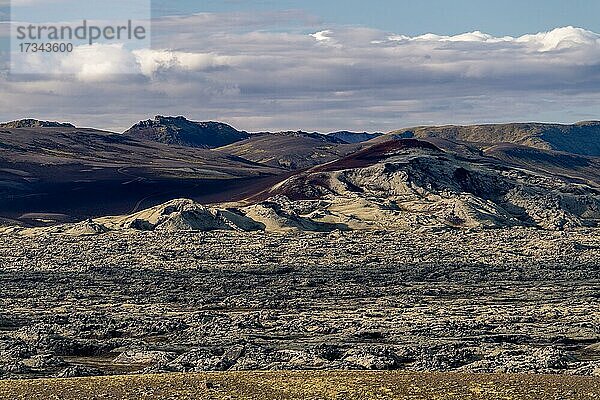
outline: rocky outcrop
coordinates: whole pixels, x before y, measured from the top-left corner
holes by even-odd
[[[10,122],[0,123],[0,128],[10,129],[27,128],[58,128],[62,127],[71,128],[75,128],[75,126],[69,123],[65,123],[50,121],[42,121],[34,119],[22,119],[20,120],[12,121]]]
[[[234,231],[190,232],[119,230],[96,236],[51,234],[28,237],[14,234],[0,236],[0,271],[2,275],[0,321],[0,379],[109,374],[237,370],[324,369],[335,370],[396,369],[422,371],[572,373],[588,375],[600,374],[600,325],[595,310],[600,304],[597,285],[600,262],[600,229],[556,231],[519,227],[494,230],[447,229],[437,232],[409,231],[365,231],[273,234]],[[299,208],[301,202],[281,202],[280,207],[301,215],[311,210]]]
[[[493,228],[516,226],[534,226],[546,229],[568,229],[589,226],[597,226],[600,221],[600,192],[590,186],[568,182],[556,176],[511,167],[476,158],[468,159],[410,140],[396,140],[397,145],[382,144],[376,152],[369,149],[333,163],[323,165],[293,176],[271,189],[268,195],[284,195],[306,208],[310,203],[315,221],[343,224],[352,229],[403,229],[424,227]]]
[[[108,231],[107,227],[90,219],[75,224],[70,227],[66,230],[66,233],[71,235],[78,236],[96,235],[104,233]]]
[[[204,206],[187,199],[178,199],[128,216],[99,218],[95,221],[112,230],[132,229],[154,231],[202,231],[225,230],[252,231],[264,230],[264,226],[257,222],[234,210],[230,210]]]
[[[421,144],[412,140],[377,146],[377,151],[369,149],[346,158],[298,173],[276,185],[266,192],[265,199],[235,206],[204,206],[191,200],[179,199],[130,215],[98,218],[71,225],[43,228],[43,232],[64,232],[78,236],[102,234],[108,231],[132,229],[146,231],[268,231],[273,232],[306,231],[323,232],[357,230],[484,229],[522,226],[554,230],[596,227],[600,222],[600,192],[587,185],[568,182],[560,178],[474,159],[466,159],[443,151],[430,144]],[[27,234],[34,234],[41,229],[13,228],[4,232],[9,233],[19,230]]]
[[[224,146],[250,137],[246,132],[239,131],[232,127],[226,124],[218,122],[196,122],[190,121],[181,116],[175,117],[157,116],[153,119],[139,122],[123,133],[125,136],[168,144],[190,147],[201,148],[214,148]]]

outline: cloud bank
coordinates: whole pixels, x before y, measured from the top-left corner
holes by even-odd
[[[413,37],[357,27],[323,26],[301,13],[289,12],[281,16],[292,28],[267,29],[275,15],[225,14],[205,14],[166,18],[155,22],[154,50],[131,51],[119,46],[100,45],[78,48],[70,57],[48,64],[48,70],[71,73],[75,79],[40,78],[24,80],[0,78],[2,119],[24,116],[70,119],[79,124],[121,129],[151,114],[185,114],[196,119],[221,119],[248,130],[279,129],[328,130],[332,129],[387,130],[418,124],[488,122],[518,120],[569,121],[600,118],[600,35],[580,28],[568,27],[517,37],[496,37],[478,31],[452,36],[430,34]],[[124,68],[137,70],[134,76],[116,76]]]

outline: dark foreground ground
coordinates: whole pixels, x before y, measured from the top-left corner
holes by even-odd
[[[125,376],[27,381],[0,381],[0,399],[59,399],[63,400],[88,399],[285,399],[410,399],[414,400],[437,399],[519,400],[560,399],[577,400],[600,398],[600,378],[538,375],[467,374],[442,374],[387,372],[363,372],[315,371],[309,372],[247,372]]]

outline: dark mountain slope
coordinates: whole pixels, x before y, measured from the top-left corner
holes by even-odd
[[[219,150],[253,161],[266,165],[294,170],[305,168],[331,161],[351,153],[359,149],[362,144],[348,144],[336,138],[314,133],[296,132],[282,132],[278,133],[264,133],[252,134],[249,139],[220,148]]]
[[[89,129],[61,127],[57,128],[34,128],[0,129],[0,217],[32,219],[31,213],[43,219],[57,219],[60,215],[44,218],[48,214],[64,214],[64,218],[80,219],[85,217],[128,212],[140,207],[158,204],[176,197],[190,197],[200,201],[226,201],[237,198],[235,193],[248,191],[256,184],[283,171],[259,165],[236,156],[213,150],[175,146],[137,139],[119,134]]]
[[[239,131],[232,127],[226,124],[218,122],[196,122],[190,121],[183,117],[169,117],[157,116],[153,119],[139,122],[123,133],[125,136],[167,144],[201,148],[215,148],[223,146],[248,138],[249,135],[245,132]]]
[[[600,157],[592,157],[569,153],[546,150],[510,144],[499,144],[486,149],[484,154],[506,163],[508,165],[515,165],[531,170],[542,171],[546,173],[573,179],[592,186],[600,187]]]

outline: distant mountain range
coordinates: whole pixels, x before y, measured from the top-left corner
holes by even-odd
[[[508,143],[545,150],[559,151],[590,156],[600,156],[600,121],[586,121],[573,124],[521,123],[466,125],[422,126],[391,131],[386,135],[402,138],[443,139],[451,141],[475,144],[482,148],[503,143]],[[312,139],[318,142],[341,144],[356,144],[387,136],[383,133],[376,133],[341,131],[324,134],[316,132],[292,131],[251,133],[239,130],[225,123],[209,121],[199,122],[191,121],[182,116],[174,117],[156,116],[152,119],[138,122],[122,134],[127,137],[173,145],[202,148],[218,148],[255,137],[274,136],[294,137],[298,139]],[[0,124],[0,128],[12,129],[25,128],[58,128],[63,127],[76,128],[69,123],[25,119]]]
[[[405,138],[438,138],[458,142],[465,142],[475,144],[482,148],[502,143],[509,143],[546,150],[559,151],[589,156],[600,156],[600,121],[587,121],[570,125],[535,123],[490,124],[465,126],[450,125],[446,126],[427,126],[404,129],[390,132],[389,134]],[[232,144],[250,138],[254,135],[270,135],[291,136],[304,139],[308,138],[329,143],[357,144],[385,136],[381,133],[361,133],[342,131],[325,134],[297,131],[253,134],[237,130],[229,125],[217,122],[193,122],[181,117],[167,117],[157,116],[153,120],[143,121],[129,129],[124,134],[135,138],[155,141],[163,143],[206,148],[215,148]]]
[[[139,122],[123,133],[124,135],[135,138],[154,141],[162,143],[204,148],[214,148],[228,145],[248,138],[252,135],[247,132],[238,130],[229,125],[218,122],[196,122],[188,120],[184,116],[173,117],[157,116],[152,119]],[[285,132],[262,132],[262,134],[272,134],[311,138],[325,142],[350,144],[364,142],[383,135],[382,133],[358,133],[346,131],[335,132],[328,134],[312,133],[300,131],[289,131]]]
[[[342,208],[362,205],[359,215],[388,215],[375,210],[388,207],[395,213],[429,210],[429,223],[444,221],[442,207],[460,207],[462,213],[450,226],[508,226],[521,223],[555,227],[586,226],[596,219],[600,186],[600,122],[587,122],[570,125],[544,124],[516,124],[409,128],[385,134],[356,133],[344,131],[326,134],[297,131],[248,133],[219,122],[194,122],[181,117],[157,117],[136,124],[122,134],[86,128],[77,128],[70,124],[29,119],[0,124],[0,218],[34,225],[63,222],[101,216],[133,213],[178,198],[188,198],[201,204],[234,203],[246,206],[269,203],[271,197],[293,201],[325,199],[335,205],[314,211],[322,215],[335,214],[339,217],[299,219],[292,226],[365,226],[370,224],[342,222],[353,213]],[[422,199],[423,203],[398,203],[399,192],[430,193]],[[259,206],[251,218],[268,227],[271,220],[260,216],[265,211]],[[485,223],[474,210],[483,210],[491,200],[498,208],[488,209]],[[383,192],[372,185],[384,185],[386,180],[395,180],[396,184]],[[414,221],[405,215],[394,219],[406,226]],[[544,225],[544,203],[553,222]],[[453,202],[440,203],[439,196],[451,196]],[[523,172],[528,178],[515,178]]]
[[[520,123],[461,126],[450,125],[446,126],[424,127],[409,128],[391,132],[391,134],[418,138],[441,138],[456,141],[475,143],[483,145],[492,145],[500,143],[510,143],[547,150],[559,151],[591,156],[600,156],[600,121],[589,121],[576,123],[571,125],[535,123]]]

